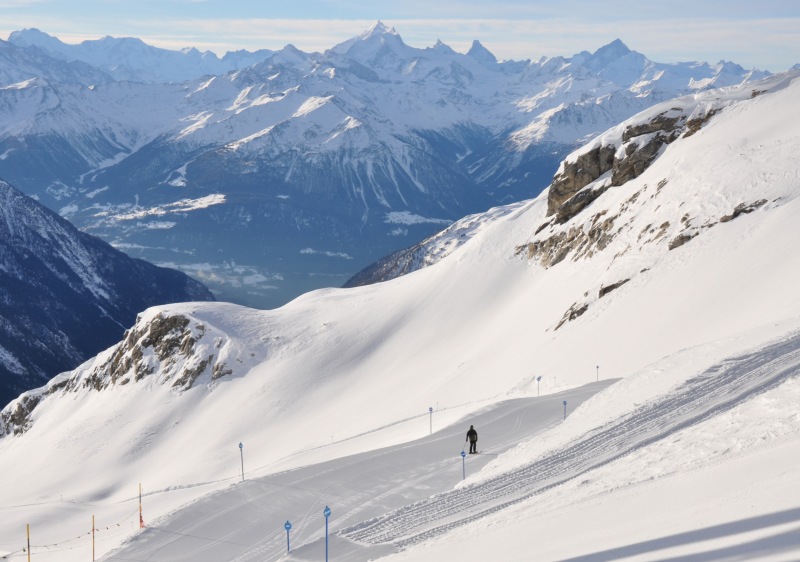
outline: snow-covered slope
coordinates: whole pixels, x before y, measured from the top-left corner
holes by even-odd
[[[529,61],[499,62],[477,41],[466,55],[441,44],[422,49],[408,46],[394,30],[380,24],[324,53],[307,54],[289,46],[237,71],[168,84],[54,79],[14,68],[13,81],[0,84],[0,175],[93,234],[133,254],[198,275],[223,299],[264,307],[279,305],[311,288],[340,285],[356,271],[382,257],[413,244],[466,215],[534,196],[547,185],[562,157],[594,135],[649,106],[675,96],[758,79],[766,74],[727,64],[658,64],[616,41],[591,53]],[[107,58],[82,58],[103,69],[133,61],[159,69],[153,58],[194,69],[187,54],[158,51],[134,40],[102,40],[71,47],[30,31],[17,33],[6,46],[21,55],[55,53],[46,67],[63,65],[64,53],[88,50]],[[186,206],[211,195],[217,204]]]
[[[322,508],[330,504],[338,559],[363,560],[398,552],[399,559],[454,560],[502,552],[505,560],[527,560],[534,546],[543,559],[581,559],[713,553],[720,561],[749,555],[776,560],[797,559],[798,463],[800,420],[797,415],[800,321],[798,223],[800,173],[794,156],[800,149],[800,80],[797,73],[776,76],[751,88],[737,87],[672,101],[664,118],[679,117],[667,128],[658,107],[604,134],[566,160],[553,185],[568,186],[571,166],[587,154],[610,152],[607,169],[564,200],[550,194],[472,220],[472,236],[435,264],[382,284],[309,293],[274,311],[257,311],[229,304],[184,304],[148,309],[118,345],[3,410],[0,467],[4,475],[0,548],[17,552],[28,521],[39,560],[82,560],[89,550],[89,515],[99,515],[102,554],[129,536],[128,544],[104,560],[265,560],[285,556],[284,520],[293,522],[293,560],[319,559],[324,549]],[[613,179],[645,144],[642,137],[664,137],[649,165],[618,185]],[[461,481],[463,432],[476,419],[485,455],[468,459],[469,479]],[[144,482],[147,530],[138,531],[137,483]],[[524,398],[528,414],[512,414],[509,398]],[[601,392],[596,379],[624,379]],[[530,528],[547,530],[531,544]],[[578,386],[596,383],[579,397]]]

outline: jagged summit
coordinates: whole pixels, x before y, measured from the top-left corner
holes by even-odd
[[[399,47],[404,47],[406,46],[395,29],[387,26],[382,21],[377,21],[374,25],[360,34],[333,47],[327,53],[342,55],[359,56],[387,45]]]
[[[448,54],[455,54],[455,51],[448,45],[443,42],[438,38],[435,45],[429,49],[433,50],[434,52]]]
[[[90,39],[77,44],[64,43],[59,39],[37,29],[33,28],[11,32],[7,43],[22,48],[35,47],[56,61],[79,62],[92,67],[94,72],[101,71],[114,79],[148,83],[160,83],[179,82],[198,78],[211,74],[219,75],[261,62],[273,52],[265,50],[253,52],[242,51],[232,56],[227,55],[221,59],[216,54],[191,47],[180,50],[164,49],[150,45],[135,37],[115,37],[108,35],[98,39]],[[80,82],[89,84],[102,83],[109,80],[105,79],[89,78]],[[64,68],[57,71],[63,74]],[[84,68],[83,74],[88,74]]]
[[[621,39],[617,38],[609,43],[600,47],[593,52],[584,50],[572,56],[572,62],[579,63],[595,69],[599,69],[633,52]]]
[[[609,60],[615,59],[625,55],[631,52],[631,50],[621,39],[617,38],[611,42],[597,49],[593,54],[594,57]]]
[[[467,54],[470,57],[485,65],[492,65],[497,64],[497,60],[495,56],[477,40],[474,40]]]
[[[374,25],[364,32],[358,37],[365,39],[375,36],[384,35],[389,35],[400,36],[397,32],[394,27],[389,27],[385,25],[382,21],[378,20]]]

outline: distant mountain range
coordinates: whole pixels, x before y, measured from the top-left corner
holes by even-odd
[[[65,220],[4,182],[0,180],[0,403],[5,404],[25,390],[44,384],[57,374],[71,369],[119,340],[126,329],[133,325],[138,313],[151,306],[173,302],[214,300],[207,288],[178,271],[161,268],[140,260],[131,258],[95,237],[79,231]]]
[[[763,78],[769,73],[745,69],[731,62],[659,64],[615,41],[595,51],[529,61],[499,61],[476,40],[466,55],[441,43],[422,49],[407,46],[396,32],[379,22],[362,34],[321,53],[305,53],[289,45],[282,50],[232,53],[221,58],[194,50],[175,52],[151,47],[138,40],[109,38],[69,46],[35,29],[16,32],[0,46],[0,175],[83,229],[97,235],[129,254],[181,269],[206,283],[222,299],[258,307],[275,307],[313,288],[341,285],[356,272],[384,256],[409,247],[466,215],[535,196],[550,182],[562,157],[596,134],[654,104],[681,95]]]
[[[18,47],[34,47],[54,58],[68,62],[80,61],[109,74],[108,79],[152,83],[175,82],[192,80],[208,75],[220,75],[261,62],[275,52],[268,50],[228,52],[224,57],[220,58],[210,51],[201,52],[193,48],[175,51],[153,47],[136,38],[115,38],[107,36],[97,40],[88,40],[78,44],[67,44],[37,29],[27,29],[11,33],[8,42]]]

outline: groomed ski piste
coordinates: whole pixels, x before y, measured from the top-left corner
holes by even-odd
[[[610,420],[575,438],[569,438],[531,462],[481,480],[480,476],[453,486],[464,472],[451,445],[458,445],[463,427],[449,427],[428,438],[243,483],[238,490],[206,498],[172,516],[166,524],[146,531],[135,543],[109,556],[107,560],[320,560],[325,551],[324,540],[306,529],[318,526],[324,496],[341,512],[328,540],[338,560],[371,560],[401,550],[410,561],[420,556],[412,547],[466,526],[484,532],[492,515],[540,496],[544,499],[562,485],[587,485],[601,468],[610,467],[627,456],[651,457],[646,447],[658,444],[662,447],[680,440],[694,441],[713,423],[732,423],[754,404],[771,405],[772,413],[790,414],[800,395],[800,331],[753,352],[726,359],[620,417]],[[502,402],[470,418],[495,445],[493,456],[508,451],[515,441],[547,432],[557,434],[562,421],[558,406],[562,399],[577,406],[594,396],[577,417],[595,417],[616,392],[594,394],[619,381],[602,381],[545,398],[516,399]],[[746,523],[731,523],[729,534],[760,530],[779,558],[789,560],[799,550],[800,508],[765,517],[764,529],[750,529]],[[289,556],[279,513],[297,513],[297,506],[304,506],[294,524],[301,529],[293,554]],[[651,560],[656,552],[682,546],[683,539],[675,538],[673,544],[668,538],[637,550]],[[732,559],[749,552],[758,558],[767,554],[756,546],[731,549]],[[585,556],[586,561],[625,558],[624,551]],[[467,456],[470,473],[490,460]],[[790,524],[785,537],[775,536],[772,528]],[[677,449],[672,453],[681,461],[693,460]],[[509,559],[522,560],[527,556],[508,553]],[[706,559],[728,559],[712,553]],[[466,559],[486,559],[466,553]],[[365,518],[388,509],[376,518]],[[694,540],[702,543],[702,532]],[[694,349],[689,356],[704,352]],[[438,559],[438,555],[418,559]],[[198,519],[196,513],[208,514]]]
[[[31,560],[67,562],[92,559],[91,518],[95,516],[96,559],[107,561],[325,560],[361,561],[564,560],[800,560],[800,250],[800,173],[795,159],[800,150],[800,81],[791,73],[760,84],[757,93],[741,88],[674,100],[660,109],[717,109],[699,131],[668,144],[641,176],[608,190],[567,223],[545,230],[547,195],[494,214],[436,264],[385,283],[355,289],[315,291],[271,312],[220,303],[189,303],[144,311],[127,341],[26,397],[40,399],[21,431],[0,437],[0,556],[25,561],[26,524],[31,526]],[[617,219],[602,248],[545,268],[516,249],[577,228],[589,232],[602,216]],[[158,363],[159,340],[146,330],[172,321],[195,339]],[[478,430],[480,455],[460,456],[470,424]],[[139,529],[137,483],[142,482],[145,529]],[[131,369],[103,370],[115,356]],[[196,370],[202,360],[229,368]],[[604,136],[610,143],[621,137],[621,128]],[[187,388],[184,372],[200,373]],[[600,297],[600,288],[628,280]],[[667,247],[683,233],[689,241]]]

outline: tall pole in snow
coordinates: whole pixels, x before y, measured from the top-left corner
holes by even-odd
[[[429,407],[430,421],[430,435],[432,435],[432,418],[433,408],[431,407]]]
[[[28,562],[30,562],[31,558],[30,535],[30,525],[26,523],[27,539],[27,554]]]
[[[596,367],[597,371],[597,382],[599,382],[599,365]]]
[[[140,482],[139,485],[139,505],[140,525],[140,529],[143,529],[144,527],[142,508],[142,486]]]
[[[239,444],[241,460],[241,466],[242,482],[244,482],[244,478],[243,459],[243,444],[241,441]]]
[[[566,419],[567,401],[565,400],[563,401],[564,411],[564,420]]]
[[[466,453],[462,450],[461,454],[462,460],[462,480],[465,479],[465,461]]]
[[[94,562],[95,558],[95,517],[96,516],[92,515],[92,559]]]
[[[323,512],[325,519],[325,558],[326,562],[328,562],[328,519],[331,514],[331,510],[327,505]]]
[[[537,397],[540,395],[539,390],[539,384],[542,377],[541,376],[537,376],[536,380],[537,382]]]

